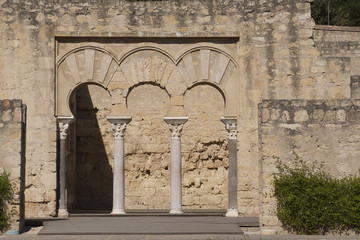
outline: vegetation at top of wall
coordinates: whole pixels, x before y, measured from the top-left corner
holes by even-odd
[[[346,26],[360,26],[360,0],[314,0],[311,6],[311,14],[314,19],[316,24],[323,25],[328,25],[328,8],[329,10],[329,25]]]
[[[0,231],[3,232],[9,229],[10,225],[10,217],[8,212],[7,209],[8,202],[12,199],[13,195],[13,193],[10,179],[9,178],[9,174],[5,172],[3,172],[0,176]]]
[[[331,233],[346,233],[351,232],[360,233],[360,176],[352,176],[342,179],[335,179],[323,171],[322,165],[313,164],[309,166],[301,159],[296,154],[296,159],[293,167],[290,167],[278,160],[277,165],[278,173],[274,173],[274,195],[277,201],[277,215],[283,226],[283,228],[292,233],[300,234],[315,235]]]

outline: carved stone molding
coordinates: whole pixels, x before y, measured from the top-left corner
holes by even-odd
[[[180,138],[180,134],[182,130],[183,126],[183,124],[176,125],[172,124],[168,124],[169,126],[169,130],[170,128],[172,138]]]
[[[221,120],[225,125],[226,130],[227,130],[229,135],[229,139],[237,139],[237,119],[235,118],[221,118]]]
[[[57,121],[59,126],[60,135],[60,139],[66,139],[67,135],[67,132],[69,128],[70,123],[73,121],[73,116],[69,117],[57,117]]]
[[[127,124],[133,119],[129,116],[120,116],[118,117],[114,116],[110,116],[105,118],[112,124],[113,132],[114,130],[115,139],[123,139]]]
[[[126,128],[127,123],[113,123],[112,126],[114,132],[115,138],[116,139],[122,139],[124,135],[124,132]]]
[[[164,121],[168,124],[170,132],[171,132],[171,137],[174,139],[180,139],[180,135],[184,124],[188,121],[188,117],[164,117]]]

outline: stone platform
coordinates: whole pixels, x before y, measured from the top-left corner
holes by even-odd
[[[144,215],[136,214],[115,216],[109,215],[103,215],[76,215],[71,216],[67,219],[52,219],[44,220],[44,227],[39,233],[39,235],[169,235],[192,234],[236,234],[234,235],[244,234],[241,227],[258,227],[259,223],[257,218],[227,218],[222,216],[210,215],[184,215],[178,216],[168,215]]]

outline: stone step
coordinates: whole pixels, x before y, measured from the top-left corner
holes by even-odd
[[[126,235],[141,235],[174,234],[178,235],[191,234],[233,234],[240,235],[244,233],[241,226],[246,225],[258,225],[258,218],[235,218],[216,216],[150,216],[116,216],[112,217],[106,216],[84,217],[71,217],[67,219],[58,219],[58,221],[44,221],[44,227],[39,233],[39,235]]]

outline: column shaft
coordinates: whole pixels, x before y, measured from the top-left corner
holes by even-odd
[[[236,118],[222,118],[221,120],[225,125],[225,127],[229,134],[229,157],[228,180],[228,209],[225,217],[238,217],[238,213],[237,192],[237,180],[238,182],[237,172],[237,122]]]
[[[66,139],[60,139],[60,171],[59,175],[60,181],[60,192],[59,207],[59,211],[66,211],[67,213],[66,198]],[[60,214],[63,215],[65,214]]]
[[[69,124],[73,121],[73,117],[58,117],[57,120],[59,125],[60,135],[60,147],[59,180],[59,195],[60,193],[59,202],[58,217],[68,217],[67,202],[67,195],[66,188],[67,190],[66,181],[66,144],[67,132],[69,128]]]
[[[171,209],[170,213],[182,213],[182,187],[181,166],[181,142],[180,138],[172,138],[171,141]]]
[[[127,125],[131,120],[131,116],[112,116],[106,118],[112,125],[113,130],[115,139],[114,142],[114,156],[113,177],[113,206],[111,214],[125,214],[125,188],[124,165],[124,133]]]
[[[124,140],[121,136],[121,138],[115,138],[114,147],[114,157],[113,190],[113,207],[112,214],[124,214],[125,212],[125,200],[124,167]]]
[[[237,152],[237,143],[236,139],[229,139],[229,159],[228,180],[228,209],[237,209],[238,204],[237,203]]]
[[[171,159],[170,164],[171,182],[170,211],[171,214],[182,214],[182,186],[181,167],[182,169],[181,162],[181,141],[180,134],[182,130],[183,126],[187,121],[189,117],[165,117],[164,119],[166,123],[168,123],[171,134]]]

